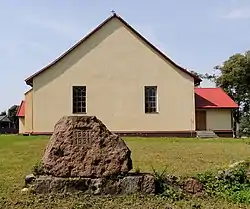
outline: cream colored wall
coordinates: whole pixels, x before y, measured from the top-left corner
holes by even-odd
[[[19,117],[19,134],[25,133],[25,118],[23,117]]]
[[[207,110],[207,129],[214,130],[231,130],[231,110],[227,109],[215,109],[213,110]]]
[[[32,132],[33,130],[33,90],[28,91],[25,95],[25,131],[28,132]],[[46,114],[45,112],[44,114]]]
[[[103,121],[111,131],[180,131],[195,130],[194,82],[193,78],[172,66],[164,60],[143,42],[138,40],[136,36],[129,31],[118,19],[113,20],[58,63],[38,76],[33,79],[33,89],[34,93],[33,100],[33,110],[34,118],[33,123],[35,132],[48,132],[53,131],[54,124],[64,115],[72,115],[72,86],[77,85],[87,85],[87,115],[95,115]],[[144,109],[144,86],[149,86],[152,85],[158,85],[158,114],[145,114]]]

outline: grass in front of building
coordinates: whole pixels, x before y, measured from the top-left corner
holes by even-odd
[[[0,135],[0,208],[233,208],[239,208],[242,206],[215,199],[195,199],[191,201],[184,200],[172,203],[162,197],[156,196],[143,197],[135,196],[109,198],[84,198],[73,196],[59,197],[55,198],[50,196],[36,196],[24,194],[20,192],[24,182],[24,177],[31,172],[32,168],[37,162],[41,160],[45,147],[48,142],[48,137],[34,136],[29,137],[9,135]],[[134,170],[139,170],[142,172],[152,172],[152,168],[161,171],[167,168],[167,173],[186,176],[191,175],[209,170],[215,170],[231,163],[248,158],[250,154],[250,139],[201,139],[193,138],[189,139],[175,138],[124,138],[132,153],[133,164]],[[249,208],[245,204],[243,208]]]

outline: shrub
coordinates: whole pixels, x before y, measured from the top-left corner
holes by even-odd
[[[182,200],[185,196],[184,192],[182,191],[175,178],[171,176],[168,176],[166,175],[167,167],[162,171],[161,172],[157,171],[152,167],[153,173],[155,178],[156,186],[156,193],[161,196],[169,199],[173,201],[177,201]],[[177,185],[170,184],[172,183],[175,182],[176,184]],[[169,182],[171,181],[171,183]]]
[[[250,184],[248,176],[249,165],[250,165],[248,161],[241,161],[231,165],[226,169],[218,172],[218,173],[207,172],[202,174],[198,174],[197,177],[203,184],[205,189],[206,193],[211,196],[221,197],[223,198],[232,200],[232,201],[240,203],[245,202],[249,202],[250,192]]]
[[[165,179],[167,167],[165,167],[165,168],[162,172],[158,172],[157,170],[152,167],[153,174],[155,178],[156,188],[156,193],[163,193],[165,189],[165,185],[166,185]]]

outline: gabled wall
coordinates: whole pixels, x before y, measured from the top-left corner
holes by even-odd
[[[99,118],[113,131],[186,131],[195,130],[194,79],[167,62],[147,45],[140,40],[117,19],[114,18],[106,25],[73,51],[56,64],[34,78],[33,83],[33,126],[34,132],[51,132],[55,123],[64,115],[72,115],[72,86],[77,85],[87,85],[87,115],[95,115]],[[158,107],[159,113],[155,114],[145,114],[144,109],[144,85],[154,85],[158,86]],[[31,119],[29,119],[29,124],[32,124]]]

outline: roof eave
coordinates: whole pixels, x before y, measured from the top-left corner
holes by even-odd
[[[33,87],[33,77],[37,76],[35,75],[30,78],[27,78],[25,81],[26,85],[30,85],[29,86]],[[195,77],[191,75],[190,76],[194,77],[194,84],[195,86],[199,86],[202,81],[203,80],[198,77]]]
[[[212,107],[204,106],[196,106],[197,109],[236,109],[239,107],[224,107],[216,106]]]
[[[198,76],[197,78],[194,78],[194,82],[195,86],[199,86],[202,81],[202,78],[201,80]]]
[[[28,79],[30,80],[25,80],[26,85],[28,85],[32,87],[33,87],[33,79]]]

